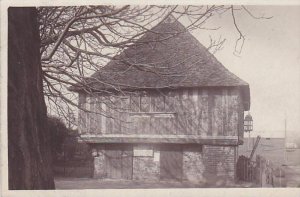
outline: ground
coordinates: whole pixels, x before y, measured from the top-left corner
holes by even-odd
[[[143,182],[139,181],[125,180],[106,180],[86,178],[56,178],[55,181],[56,189],[137,189],[160,188],[211,188],[212,186],[204,183],[196,184],[191,183],[187,182],[163,181],[156,182],[152,181]],[[240,182],[241,183],[224,185],[214,186],[215,187],[256,187],[256,186],[250,183]]]
[[[75,176],[79,177],[83,177],[83,175],[86,177],[90,176],[92,172],[88,166],[72,168],[67,166],[67,168],[60,168],[60,176],[65,175],[72,176],[74,177],[60,177],[55,179],[56,189],[108,189],[147,188],[209,188],[214,186],[203,183],[201,184],[195,184],[184,182],[183,183],[177,182],[165,182],[167,181],[153,182],[129,181],[106,180],[87,178],[75,178]],[[269,159],[274,162],[276,166],[281,167],[284,171],[284,176],[280,177],[274,177],[274,187],[300,187],[300,148],[292,152],[287,152],[287,165],[283,166],[284,161],[282,149],[269,146],[265,143],[261,143],[262,147],[267,147],[263,149],[258,149],[258,152]],[[239,187],[243,188],[248,187],[260,187],[249,183],[241,183],[233,184],[229,185],[219,184],[213,187]],[[245,152],[247,156],[251,152]],[[65,171],[65,173],[61,172]],[[276,143],[273,144],[277,145]]]
[[[286,166],[284,167],[285,175],[286,187],[300,187],[300,165],[296,165],[294,166]]]
[[[284,142],[285,142],[283,138],[272,138],[268,139],[266,138],[262,138],[258,146],[254,155],[253,160],[255,161],[256,154],[260,155],[269,160],[275,167],[280,168],[284,171],[284,176],[280,177],[274,177],[274,187],[300,187],[300,148],[289,151],[286,152],[286,161],[284,155]],[[244,155],[249,156],[252,150],[252,147],[256,139],[251,139],[251,148],[249,149],[247,148],[248,144],[247,138],[245,138],[244,144],[239,147],[239,155]]]
[[[238,187],[242,188],[253,187],[260,187],[251,183],[244,182],[240,182],[233,184],[226,184],[228,185],[221,184],[213,186],[208,184],[202,183],[195,184],[187,182],[175,182],[165,181],[153,182],[149,181],[147,182],[127,180],[107,180],[87,178],[78,178],[70,177],[68,178],[64,177],[60,177],[55,179],[55,183],[56,189],[136,189],[141,188],[145,189],[150,188],[202,188],[221,187],[219,188],[226,187]],[[284,177],[274,177],[274,187],[300,187],[300,165],[291,165],[289,166],[283,166],[284,172]]]

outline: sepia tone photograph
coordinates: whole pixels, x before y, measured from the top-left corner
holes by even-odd
[[[7,33],[7,45],[1,45],[1,58],[5,47],[7,61],[1,64],[1,107],[6,106],[8,112],[1,111],[1,144],[5,139],[7,146],[1,150],[1,166],[6,166],[7,173],[1,167],[2,185],[6,179],[7,190],[85,190],[128,189],[132,190],[145,189],[197,189],[288,188],[300,196],[300,149],[300,27],[298,23],[300,16],[300,5],[164,5],[92,4],[88,5],[24,6],[8,6],[5,10],[7,17],[6,25]]]

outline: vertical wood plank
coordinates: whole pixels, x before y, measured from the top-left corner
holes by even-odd
[[[160,158],[160,178],[164,180],[179,180],[179,182],[182,178],[183,170],[183,159],[182,146],[166,145],[161,147]]]
[[[132,146],[127,146],[127,147],[123,149],[122,156],[122,178],[125,179],[129,180],[132,179],[133,163],[133,150]]]
[[[133,134],[138,134],[138,121],[139,121],[137,117],[135,116],[131,116],[131,118],[130,118],[132,122],[132,129],[130,133]]]
[[[78,112],[78,130],[80,134],[82,134],[86,133],[86,128],[85,124],[86,126],[85,112],[83,110],[79,109]],[[85,94],[79,94],[79,104],[80,108],[86,109],[85,108],[86,97]]]
[[[185,90],[181,91],[181,100],[182,112],[183,112],[181,116],[182,120],[182,128],[183,126],[182,130],[184,131],[184,134],[189,135],[191,130],[190,128],[190,124],[189,120],[190,110],[188,104],[188,94],[189,94],[188,90]]]
[[[174,91],[169,91],[166,97],[165,102],[166,111],[168,112],[172,112],[173,113],[177,111],[174,108]],[[171,118],[167,118],[166,121],[167,126],[169,131],[167,132],[170,134],[176,134],[175,123],[175,117]]]
[[[113,128],[111,115],[112,115],[111,111],[112,111],[110,107],[111,106],[106,106],[106,113],[108,116],[106,119],[106,133],[108,134],[112,134],[112,130]]]
[[[214,94],[210,88],[208,91],[208,130],[207,134],[208,136],[212,136],[212,116],[213,110],[212,110],[214,106]]]
[[[86,133],[90,133],[90,96],[87,96],[85,106],[85,110],[86,108],[87,112],[85,112],[86,126]]]
[[[208,135],[209,125],[209,119],[208,114],[209,116],[208,108],[209,106],[208,101],[209,103],[208,95],[208,91],[205,89],[203,89],[199,91],[199,96],[200,98],[198,99],[199,111],[199,118],[200,130],[199,128],[200,133],[197,133],[202,136],[206,136]]]
[[[223,100],[222,104],[223,108],[223,122],[222,120],[223,126],[223,131],[222,135],[227,136],[228,134],[228,107],[229,107],[228,98],[229,98],[228,93],[229,90],[227,89],[223,89],[223,97],[222,101]]]
[[[214,90],[214,104],[212,110],[212,135],[215,136],[219,135],[223,135],[223,109],[222,100],[223,102],[222,90],[217,89],[219,90]]]
[[[238,94],[239,94],[237,90],[235,89],[234,88],[231,92],[229,103],[228,114],[228,135],[233,136],[236,134],[237,134],[238,126],[237,128],[238,118],[238,107],[239,109],[238,101],[239,99]]]
[[[119,97],[114,97],[112,98],[114,109],[112,109],[112,125],[113,125],[112,129],[112,133],[115,134],[120,134],[120,132],[121,128],[120,130],[121,124],[120,126],[121,122],[120,117],[121,106],[121,102]]]
[[[95,132],[95,120],[94,105],[94,97],[90,97],[89,100],[90,111],[89,116],[89,121],[90,123],[89,128],[89,132],[90,134],[94,134]]]
[[[178,90],[176,96],[175,95],[176,103],[176,110],[178,113],[176,124],[177,135],[178,134],[187,134],[187,129],[188,129],[186,125],[186,121],[185,117],[186,111],[183,100],[185,95],[183,91],[182,90]]]
[[[105,147],[105,168],[107,176],[107,178],[116,179],[132,179],[132,168],[133,154],[132,145],[128,145],[107,144]]]
[[[242,102],[243,102],[242,100],[241,93],[239,93],[239,102],[238,117],[238,129],[237,133],[238,131],[239,140],[243,140],[244,134],[244,128],[243,124],[244,120],[244,107]]]
[[[146,117],[145,119],[143,127],[144,129],[144,134],[149,134],[150,132],[150,128],[151,130],[150,125],[150,120],[151,122],[150,116]]]
[[[101,109],[103,113],[103,115],[101,117],[101,124],[102,122],[101,126],[101,130],[103,134],[106,134],[107,132],[106,126],[107,122],[106,124],[106,119],[107,119],[105,115],[106,115],[107,111],[106,108],[106,104],[103,102],[101,102]],[[101,100],[103,100],[102,98]]]
[[[156,134],[160,134],[160,123],[159,125],[160,121],[159,123],[159,118],[158,118],[154,116],[153,117],[151,120],[152,120],[151,124],[153,125],[152,130],[153,128],[153,133]]]
[[[128,134],[129,128],[130,128],[129,117],[128,111],[130,110],[130,97],[123,97],[125,98],[121,98],[121,111],[123,111],[124,112],[120,113],[120,121],[121,119],[120,126],[120,132],[123,134]]]
[[[99,96],[97,96],[95,102],[96,110],[95,108],[97,115],[96,113],[96,117],[97,131],[96,129],[97,133],[97,134],[101,134],[102,132],[102,118],[100,114],[102,114],[101,107],[101,101]]]
[[[198,134],[199,126],[198,121],[199,111],[198,100],[199,98],[198,89],[192,89],[191,92],[190,101],[191,105],[190,110],[192,111],[191,116],[191,133],[192,135],[196,135]]]
[[[122,177],[122,158],[121,154],[122,154],[121,150],[118,150],[118,147],[115,147],[112,145],[108,146],[106,146],[106,151],[105,149],[106,157],[106,167],[108,178],[115,179],[121,179]]]

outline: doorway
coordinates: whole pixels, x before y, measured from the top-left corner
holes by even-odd
[[[162,147],[161,145],[160,158],[160,179],[163,180],[175,180],[180,181],[182,180],[183,168],[183,157],[182,146],[178,145],[163,145]]]
[[[110,144],[105,146],[105,166],[107,177],[107,178],[112,179],[132,179],[133,153],[133,148],[131,145],[115,144]]]

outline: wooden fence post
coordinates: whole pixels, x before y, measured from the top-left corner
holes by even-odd
[[[266,159],[262,157],[261,159],[262,169],[261,167],[262,174],[261,179],[262,179],[261,183],[262,182],[261,186],[264,187],[268,184],[266,182],[267,172]]]
[[[261,175],[262,177],[261,172],[261,158],[258,154],[256,157],[256,169],[255,176],[256,184],[260,185],[260,187],[262,183],[261,182]]]

